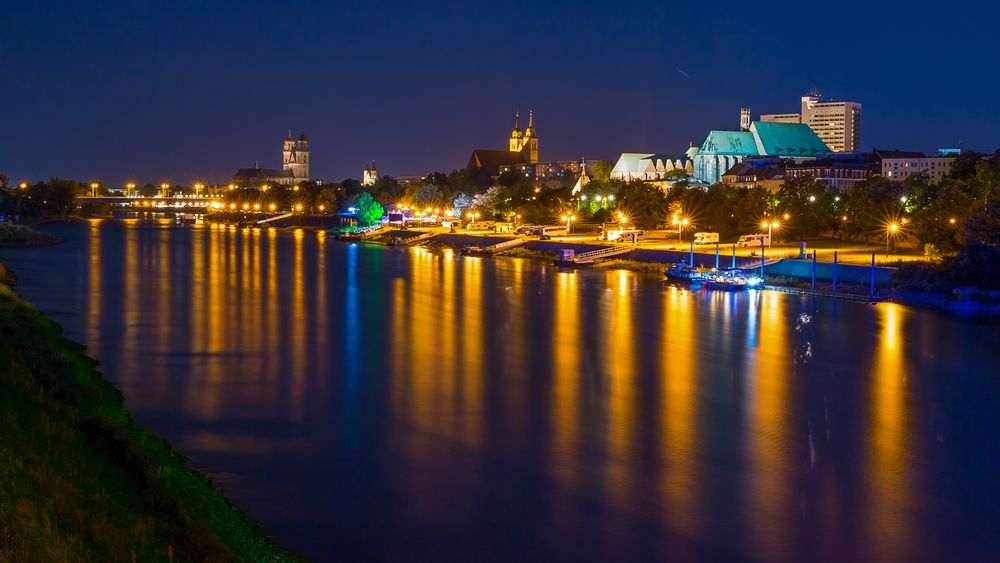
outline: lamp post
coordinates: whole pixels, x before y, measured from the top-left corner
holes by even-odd
[[[686,218],[680,218],[676,213],[674,215],[672,223],[677,226],[678,234],[678,241],[682,241],[682,230],[687,227],[690,221]]]
[[[561,218],[566,222],[567,236],[570,232],[571,228],[571,222],[575,221],[576,219],[575,215],[565,214]]]
[[[773,230],[779,228],[780,224],[776,221],[770,222],[766,221],[761,223],[761,228],[767,228],[768,232],[768,243],[767,245],[769,249],[771,246],[771,241]]]
[[[96,182],[94,182],[90,184],[91,192],[91,197],[97,197],[97,191],[100,185]]]
[[[160,187],[161,189],[161,197],[164,198],[168,198],[169,196],[169,189],[170,187],[168,183],[161,183]]]
[[[204,185],[200,183],[195,183],[193,186],[195,192],[195,196],[198,197],[200,196],[200,192],[204,189]]]
[[[136,184],[132,182],[130,182],[126,184],[126,197],[135,197],[135,192]]]
[[[899,227],[895,222],[887,226],[886,233],[886,256],[888,259],[889,253],[889,248],[890,236],[896,233]]]

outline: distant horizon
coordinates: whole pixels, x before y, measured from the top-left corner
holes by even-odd
[[[989,95],[1000,83],[989,71],[997,51],[989,28],[1000,10],[994,4],[964,11],[959,4],[929,20],[916,10],[874,5],[862,21],[852,13],[790,3],[773,7],[805,23],[769,27],[759,19],[718,6],[709,14],[692,5],[672,6],[662,26],[648,18],[665,10],[659,4],[634,3],[608,14],[601,3],[538,5],[519,2],[500,11],[489,5],[450,6],[395,4],[375,6],[340,3],[289,8],[283,3],[257,2],[196,6],[177,3],[150,8],[127,3],[86,6],[58,1],[50,6],[17,5],[8,10],[10,33],[0,37],[0,70],[9,80],[0,97],[7,118],[0,144],[0,171],[15,181],[61,177],[116,185],[128,181],[190,185],[196,181],[223,184],[241,167],[280,168],[280,145],[288,129],[309,135],[313,176],[332,182],[360,178],[364,165],[376,160],[380,175],[417,176],[463,168],[472,149],[505,149],[516,111],[534,110],[541,160],[616,159],[622,152],[681,153],[691,144],[699,146],[711,129],[737,129],[740,107],[750,107],[754,115],[797,111],[801,95],[817,87],[827,99],[863,103],[862,147],[924,151],[962,147],[990,152],[1000,145],[1000,113]],[[806,23],[819,17],[839,35],[820,36]],[[947,36],[949,49],[928,49],[926,37]],[[881,56],[884,44],[905,55]],[[685,22],[665,32],[668,20]]]

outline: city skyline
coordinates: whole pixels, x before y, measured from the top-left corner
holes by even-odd
[[[974,16],[959,5],[929,21],[918,14],[897,13],[890,7],[875,7],[867,19],[829,12],[830,26],[881,39],[887,49],[872,53],[870,41],[832,47],[815,43],[814,30],[789,25],[766,29],[764,16],[714,10],[710,18],[691,6],[672,7],[669,14],[683,26],[638,25],[649,6],[635,4],[610,13],[599,4],[551,6],[517,5],[501,11],[479,7],[332,6],[286,10],[279,5],[164,6],[154,15],[129,6],[75,7],[67,3],[48,7],[16,6],[9,12],[12,31],[0,39],[5,56],[0,65],[8,84],[0,94],[8,134],[0,142],[0,170],[15,180],[58,176],[117,184],[128,180],[226,183],[235,169],[258,160],[263,168],[278,168],[275,146],[288,129],[309,131],[314,176],[329,181],[360,177],[365,164],[377,160],[380,174],[411,175],[462,168],[472,147],[501,149],[514,111],[532,108],[546,140],[541,159],[615,158],[624,151],[681,152],[691,143],[698,146],[710,129],[735,129],[741,107],[750,107],[754,115],[787,111],[790,102],[816,87],[829,99],[853,99],[865,105],[863,149],[890,148],[925,151],[958,146],[992,151],[1000,119],[984,95],[996,80],[986,70],[995,49],[984,32],[994,7],[980,8]],[[925,37],[958,34],[945,49],[928,49]],[[754,31],[754,41],[726,32],[736,24]],[[795,7],[802,20],[826,11],[820,7]],[[967,77],[976,88],[954,88],[954,77]]]

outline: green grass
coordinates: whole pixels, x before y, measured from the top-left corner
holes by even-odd
[[[592,266],[596,269],[621,269],[639,272],[653,273],[662,274],[669,266],[656,262],[651,262],[623,259],[610,259],[597,262]]]
[[[550,260],[558,259],[558,253],[553,252],[534,250],[519,247],[515,247],[505,251],[498,253],[498,256],[502,256],[524,258],[532,258]]]
[[[83,354],[83,347],[62,337],[60,328],[4,286],[0,285],[0,518],[0,562],[17,561],[288,561],[296,558],[273,545],[252,520],[230,502],[206,476],[188,467],[186,459],[160,438],[138,426],[125,410],[121,394],[103,378],[94,361]]]

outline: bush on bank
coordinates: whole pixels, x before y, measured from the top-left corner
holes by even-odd
[[[195,471],[165,441],[136,425],[124,408],[122,396],[101,375],[94,360],[84,356],[82,347],[63,338],[60,328],[4,286],[0,285],[0,452],[0,561],[282,561],[294,558],[273,545],[253,521],[232,504],[205,476]]]

